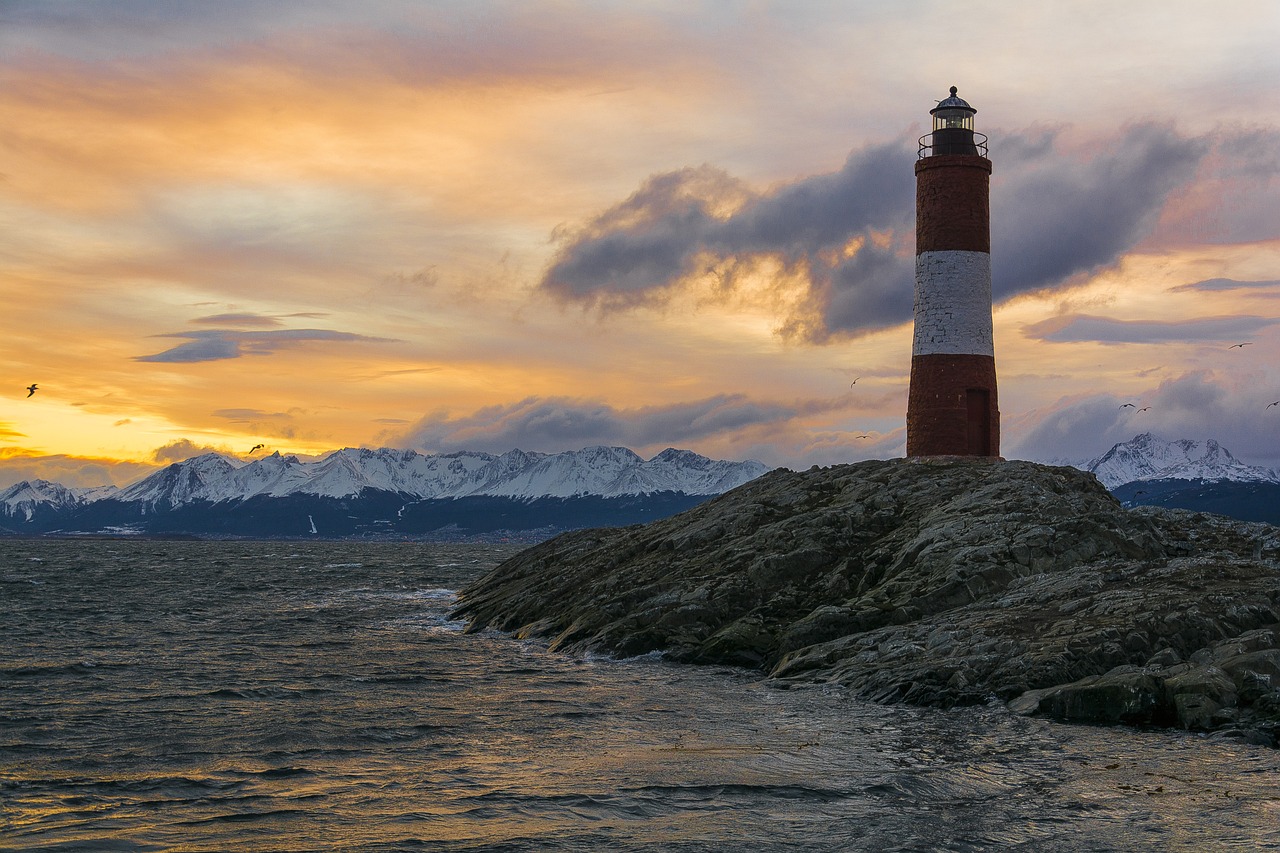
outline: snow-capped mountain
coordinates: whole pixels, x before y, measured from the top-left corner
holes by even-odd
[[[21,518],[28,522],[40,507],[62,509],[75,506],[83,502],[80,496],[74,491],[57,483],[53,483],[40,479],[19,482],[0,493],[0,510],[7,516]]]
[[[499,455],[477,452],[424,455],[411,450],[346,448],[315,462],[301,462],[297,457],[275,454],[246,462],[211,452],[173,464],[111,495],[112,499],[158,509],[169,509],[195,502],[217,503],[251,498],[302,495],[333,498],[357,497],[367,489],[420,499],[442,499],[483,496],[525,499],[590,495],[608,497],[674,492],[702,496],[719,494],[764,474],[767,469],[761,463],[712,460],[690,451],[668,449],[647,461],[628,449],[619,447],[592,447],[556,454],[532,453],[516,450]],[[71,506],[80,499],[63,487],[48,483],[22,492],[11,489],[13,506],[22,501]]]
[[[68,535],[89,533],[208,536],[381,538],[420,537],[435,539],[492,535],[548,536],[559,530],[644,523],[682,511],[766,473],[762,463],[712,460],[689,451],[669,449],[648,460],[621,447],[591,447],[556,455],[515,450],[499,455],[477,452],[424,455],[411,450],[346,448],[311,463],[278,454],[247,461],[212,453],[177,462],[122,489],[69,490],[57,484],[35,481],[18,484],[0,493],[0,534],[22,532]]]
[[[1079,467],[1091,472],[1109,489],[1137,481],[1166,480],[1189,480],[1280,483],[1280,472],[1243,463],[1213,439],[1201,441],[1187,440],[1166,441],[1144,432],[1127,442],[1117,444],[1101,456]]]

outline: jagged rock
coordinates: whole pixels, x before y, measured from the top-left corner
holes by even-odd
[[[1080,722],[1175,725],[1274,740],[1280,697],[1280,529],[1200,514],[1149,508],[1126,510],[1089,473],[1022,462],[897,460],[867,462],[797,473],[779,470],[673,518],[638,527],[571,532],[524,551],[463,591],[458,613],[473,631],[488,627],[548,638],[555,649],[632,655],[661,650],[674,660],[759,667],[780,685],[814,682],[842,683],[866,698],[937,706],[1003,700],[1016,710]]]

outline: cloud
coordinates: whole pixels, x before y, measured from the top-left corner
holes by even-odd
[[[914,179],[908,166],[915,154],[904,140],[852,153],[839,172],[811,177],[760,195],[722,171],[705,166],[652,176],[635,194],[577,230],[556,235],[562,245],[540,282],[541,289],[559,298],[609,310],[656,302],[694,276],[714,272],[724,292],[738,287],[767,258],[807,282],[808,292],[796,314],[786,320],[784,332],[820,339],[834,329],[867,330],[895,324],[911,313],[913,265],[903,241],[913,214]],[[855,290],[861,298],[847,298]]]
[[[1214,438],[1245,463],[1274,467],[1280,464],[1280,450],[1274,440],[1280,406],[1267,411],[1266,404],[1276,398],[1258,390],[1257,376],[1236,378],[1207,371],[1193,371],[1163,382],[1154,388],[1125,400],[1110,394],[1083,395],[1064,398],[1045,408],[1011,419],[1002,425],[1005,436],[1003,452],[1007,457],[1044,461],[1087,461],[1103,454],[1115,444],[1126,441],[1143,432],[1151,432],[1166,440]],[[1138,402],[1137,408],[1150,407],[1148,411],[1139,412],[1134,408],[1119,408],[1124,402]]]
[[[242,408],[216,409],[211,415],[235,421],[244,421],[262,419],[291,419],[292,415],[285,412],[277,412],[273,413],[256,409]]]
[[[209,445],[198,445],[188,439],[180,439],[165,445],[153,451],[152,456],[156,463],[163,465],[183,461],[190,458],[208,453],[227,453],[226,448]]]
[[[1273,128],[1256,127],[1215,133],[1210,151],[1201,164],[1195,182],[1177,194],[1161,217],[1154,241],[1164,245],[1252,243],[1273,240],[1280,236],[1280,184],[1274,180],[1280,160],[1280,143]]]
[[[135,357],[135,362],[190,363],[229,359],[249,355],[267,355],[312,341],[337,342],[367,342],[380,343],[393,342],[389,339],[320,329],[299,329],[261,332],[230,330],[226,331],[208,330],[164,334],[155,337],[187,338],[192,341],[152,355]]]
[[[530,397],[513,404],[488,407],[458,418],[443,412],[428,416],[409,429],[402,442],[434,453],[468,449],[501,452],[515,448],[552,452],[594,445],[623,445],[634,449],[681,444],[725,436],[758,427],[782,425],[798,417],[832,411],[848,405],[848,400],[822,400],[800,401],[787,404],[755,401],[737,393],[666,405],[621,409],[600,401],[565,398]]]
[[[1022,327],[1022,333],[1029,338],[1057,342],[1152,343],[1207,341],[1235,341],[1280,322],[1280,318],[1272,318],[1253,316],[1223,316],[1181,321],[1132,321],[1080,314],[1071,314],[1052,318]]]
[[[38,479],[59,483],[71,488],[88,488],[106,485],[125,486],[156,470],[155,464],[68,455],[45,455],[27,451],[0,451],[0,490],[22,481]]]
[[[1271,289],[1280,287],[1280,280],[1259,280],[1243,281],[1226,278],[1215,278],[1178,286],[1171,288],[1171,292],[1196,291],[1205,291],[1209,292],[1252,289]]]
[[[911,320],[913,287],[914,147],[901,140],[852,152],[839,172],[809,177],[760,194],[724,172],[705,165],[652,176],[633,195],[578,228],[557,231],[558,250],[538,286],[559,300],[611,312],[656,303],[702,276],[715,275],[724,296],[738,287],[767,260],[781,270],[781,278],[800,280],[804,292],[778,327],[782,335],[817,342],[833,337],[854,337]],[[1190,180],[1207,146],[1161,125],[1131,126],[1085,161],[1055,152],[1056,133],[1039,129],[1007,138],[1010,160],[998,163],[992,187],[993,293],[997,299],[1069,284],[1074,277],[1114,263],[1151,229],[1169,193]]]
[[[251,313],[224,313],[192,319],[192,324],[209,325],[277,327],[282,325],[281,321],[275,318]]]
[[[413,368],[396,369],[380,371],[374,374],[361,378],[367,380],[371,380],[408,375],[434,373],[442,371],[444,368],[437,366]]]
[[[1126,128],[1117,139],[1107,141],[1102,153],[1080,163],[1049,150],[1016,166],[1006,179],[997,167],[992,190],[993,298],[1000,300],[1021,293],[1051,288],[1070,281],[1075,275],[1094,271],[1114,263],[1152,228],[1167,197],[1174,189],[1189,182],[1208,147],[1205,141],[1182,138],[1168,125],[1143,124]]]

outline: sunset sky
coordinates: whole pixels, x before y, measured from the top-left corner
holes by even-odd
[[[1247,463],[1279,467],[1280,370],[1280,5],[1272,0],[1063,0],[1044,2],[905,0],[553,2],[549,0],[276,0],[1,0],[0,10],[0,348],[0,487],[35,476],[77,486],[130,482],[160,465],[211,449],[246,458],[252,446],[309,457],[346,446],[555,452],[599,444],[627,446],[647,457],[669,446],[796,468],[902,455],[911,341],[915,157],[933,105],[955,84],[991,141],[994,316],[1004,457],[1082,461],[1146,430],[1164,438],[1215,438]]]

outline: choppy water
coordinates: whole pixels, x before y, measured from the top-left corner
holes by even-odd
[[[398,544],[0,540],[0,850],[115,851],[533,851],[837,851],[1182,851],[1280,849],[1280,753],[1185,735],[1079,728],[1017,718],[995,708],[945,712],[868,705],[831,690],[777,691],[738,671],[675,666],[649,658],[622,662],[551,655],[541,646],[494,634],[464,635],[446,616],[458,588],[513,548]]]

